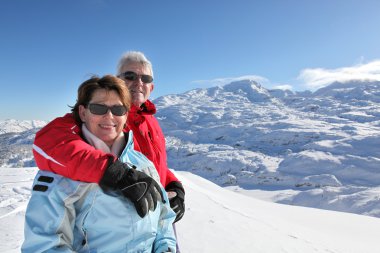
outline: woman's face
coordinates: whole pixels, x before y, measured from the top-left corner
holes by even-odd
[[[116,138],[122,131],[125,125],[127,118],[127,113],[121,116],[117,116],[112,114],[111,110],[109,110],[103,115],[98,115],[91,113],[89,108],[87,108],[80,104],[79,109],[79,114],[81,119],[84,123],[89,131],[104,142],[110,147],[112,145]],[[110,91],[103,89],[97,89],[93,94],[90,104],[98,104],[105,105],[109,107],[123,105],[121,101],[120,97],[117,92],[112,90]]]

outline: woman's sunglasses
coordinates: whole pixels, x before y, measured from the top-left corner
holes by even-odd
[[[118,116],[122,116],[126,114],[127,110],[123,105],[117,105],[109,107],[105,105],[99,104],[88,104],[88,108],[92,114],[98,115],[102,115],[106,114],[109,109],[113,115]]]
[[[132,71],[127,71],[125,72],[120,74],[118,77],[122,78],[129,81],[134,81],[140,78],[143,83],[152,83],[153,81],[153,77],[150,75],[144,75],[146,74],[139,75],[136,73]]]

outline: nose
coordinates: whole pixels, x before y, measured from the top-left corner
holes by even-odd
[[[141,76],[138,76],[136,80],[132,83],[134,83],[134,85],[141,86],[144,84],[141,79]]]
[[[106,113],[105,112],[104,117],[109,117],[113,118],[113,115],[110,109],[108,109]]]
[[[128,85],[126,86],[130,88],[135,87],[140,87],[144,85],[144,83],[142,82],[140,77],[139,76],[136,80],[132,81],[126,81],[125,84]]]

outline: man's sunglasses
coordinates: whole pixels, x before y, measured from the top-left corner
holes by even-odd
[[[109,109],[110,111],[111,109],[111,113],[116,116],[122,116],[126,114],[127,110],[123,105],[117,105],[109,107],[105,105],[99,104],[88,104],[88,108],[92,114],[99,115],[103,115],[107,113]]]
[[[132,71],[127,71],[125,72],[120,74],[119,77],[129,81],[134,81],[140,78],[143,83],[152,83],[153,81],[153,77],[150,75],[144,75],[146,74],[139,75],[136,73]]]

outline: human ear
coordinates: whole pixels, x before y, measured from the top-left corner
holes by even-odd
[[[85,122],[86,114],[87,113],[86,109],[83,105],[79,105],[79,116],[82,122]]]

